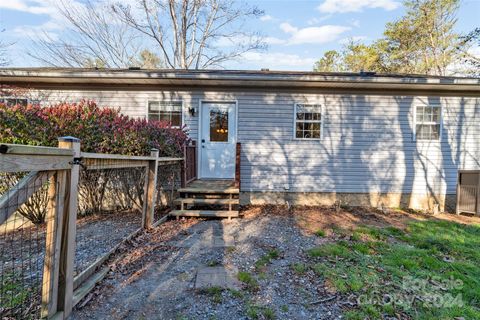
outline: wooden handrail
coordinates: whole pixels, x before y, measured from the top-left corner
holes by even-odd
[[[53,156],[73,156],[73,151],[68,149],[64,149],[53,147],[36,146],[28,145],[10,144],[2,143],[0,146],[0,154],[30,155]]]
[[[184,162],[182,168],[182,176],[181,174],[182,179],[181,184],[183,188],[190,182],[197,178],[197,148],[196,141],[192,140],[190,145],[184,145]]]
[[[240,190],[241,184],[241,144],[242,143],[238,142],[236,144],[236,153],[235,172],[235,187],[239,188]]]

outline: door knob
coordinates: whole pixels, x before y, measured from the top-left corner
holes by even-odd
[[[204,143],[205,143],[205,139],[202,139],[201,142]]]

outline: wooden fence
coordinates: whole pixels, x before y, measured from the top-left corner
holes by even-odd
[[[173,164],[179,165],[183,163],[183,158],[172,158],[158,157],[158,150],[152,150],[150,156],[133,156],[87,153],[81,152],[80,140],[72,137],[59,138],[58,148],[4,144],[0,145],[0,173],[23,173],[17,184],[0,194],[0,225],[7,223],[33,194],[48,184],[48,200],[44,241],[45,245],[44,252],[40,255],[43,259],[43,274],[41,278],[41,298],[37,299],[33,297],[29,303],[34,304],[38,302],[38,315],[27,310],[28,316],[33,317],[64,319],[70,315],[73,307],[92,289],[95,284],[105,276],[108,270],[103,269],[99,271],[100,267],[116,249],[120,244],[98,259],[79,274],[74,275],[76,237],[80,166],[86,166],[89,170],[135,168],[144,170],[142,215],[141,228],[133,233],[150,228],[154,225],[155,200],[157,191],[157,172],[161,166]],[[16,296],[8,301],[8,307],[12,309],[13,302],[28,303]],[[13,240],[15,236],[14,231],[10,233]]]

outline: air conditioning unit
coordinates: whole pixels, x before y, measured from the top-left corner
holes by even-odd
[[[457,196],[456,213],[470,213],[480,215],[480,170],[458,170],[457,187]]]

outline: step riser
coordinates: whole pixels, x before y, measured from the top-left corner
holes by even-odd
[[[216,183],[203,181],[198,181],[195,185],[195,181],[191,187],[182,188],[178,190],[180,197],[173,202],[179,210],[173,210],[170,215],[178,217],[182,216],[191,217],[218,217],[225,218],[238,217],[239,201],[239,189],[230,184],[224,182],[220,183]]]
[[[170,215],[177,217],[198,217],[227,218],[238,217],[240,212],[236,211],[224,211],[202,210],[175,210],[170,212]]]
[[[197,194],[185,193],[181,193],[180,196],[180,198],[186,198],[205,199],[239,199],[238,195],[218,194]]]
[[[197,189],[182,188],[177,190],[180,193],[199,194],[226,194],[230,195],[230,194],[234,195],[238,195],[239,194],[239,190],[237,189],[233,189],[217,190]]]
[[[175,199],[175,204],[180,205],[183,203],[185,205],[189,204],[194,205],[238,205],[240,200],[236,199],[205,199],[185,198]]]

